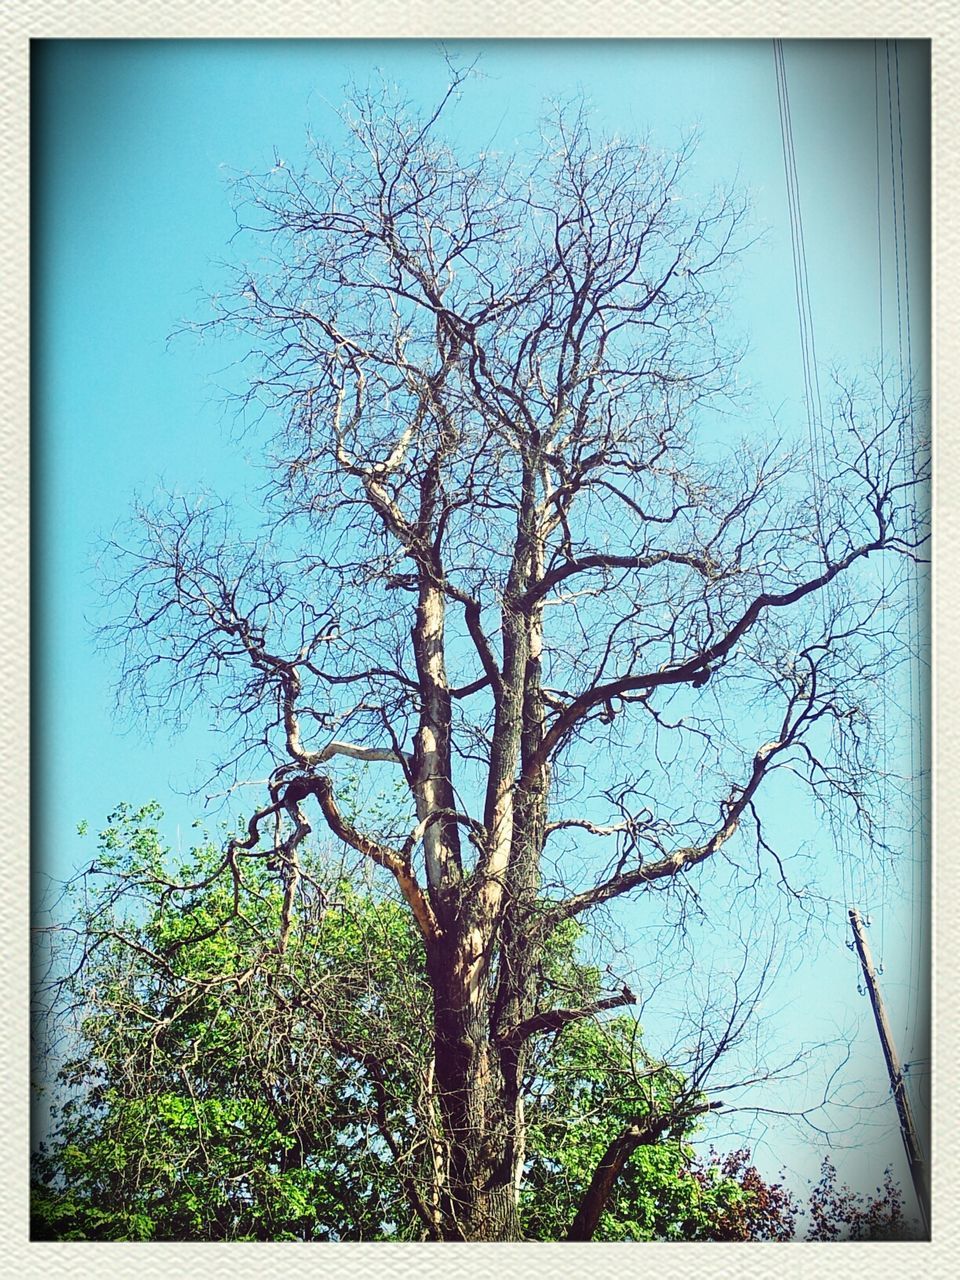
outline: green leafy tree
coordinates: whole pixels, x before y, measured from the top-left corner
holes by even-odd
[[[708,1238],[717,1241],[788,1241],[796,1238],[800,1206],[793,1194],[783,1183],[768,1183],[751,1162],[751,1151],[745,1147],[722,1155],[711,1148],[708,1159],[698,1158],[688,1172],[700,1185],[706,1197],[716,1197],[719,1189],[726,1189],[732,1184],[739,1189],[739,1195],[724,1194],[722,1203],[710,1221]]]
[[[277,948],[286,905],[282,887],[264,865],[249,868],[238,902],[220,852],[205,842],[171,876],[157,826],[159,811],[151,806],[139,811],[118,808],[104,834],[99,862],[73,889],[78,919],[73,965],[58,981],[58,997],[78,1010],[73,1053],[61,1068],[60,1081],[70,1093],[60,1108],[54,1143],[38,1156],[37,1228],[61,1237],[210,1239],[369,1238],[378,1235],[403,1197],[377,1121],[386,1096],[413,1094],[417,1063],[381,1012],[387,1006],[407,1009],[411,1036],[427,1015],[414,940],[396,903],[358,898],[347,885],[302,885],[300,928],[283,955]]]
[[[674,1123],[658,1108],[658,1098],[681,1092],[684,1084],[677,1074],[649,1061],[643,1051],[639,1025],[633,1019],[621,1016],[602,1023],[582,1022],[571,1026],[549,1046],[549,1060],[537,1064],[542,1073],[528,1109],[530,1154],[520,1203],[529,1237],[540,1239],[654,1240],[661,1239],[711,1239],[722,1215],[742,1200],[743,1192],[733,1179],[696,1180],[690,1174],[696,1158],[688,1139],[698,1126],[689,1119]],[[616,1177],[588,1225],[577,1218],[606,1154],[627,1131],[636,1139],[625,1151]]]
[[[177,865],[161,842],[159,807],[118,807],[101,836],[98,859],[68,892],[71,945],[56,952],[44,989],[55,1003],[45,1025],[62,1033],[70,1050],[60,1067],[52,1131],[34,1155],[33,1224],[35,1238],[67,1240],[409,1240],[435,1237],[442,1142],[428,1034],[429,991],[415,929],[400,903],[356,888],[323,860],[306,858],[283,951],[277,943],[290,904],[268,868],[250,868],[239,890],[215,845],[204,839]],[[577,956],[583,928],[566,920],[551,938],[543,966],[544,1031],[536,1036],[524,1098],[528,1140],[519,1198],[523,1237],[530,1239],[783,1241],[795,1238],[800,1206],[784,1184],[765,1182],[745,1149],[701,1158],[690,1144],[704,1102],[686,1097],[683,1077],[647,1054],[637,1020],[621,1014],[600,1020],[558,1020],[561,999],[597,1000],[601,974]],[[826,1158],[807,1210],[809,1240],[911,1238],[900,1194],[889,1173],[872,1199],[838,1186],[835,1167]],[[624,1156],[603,1198],[588,1195],[611,1149]],[[597,1205],[595,1221],[577,1226],[582,1205]],[[624,1133],[637,1139],[622,1150]]]
[[[238,886],[216,845],[205,840],[178,862],[161,843],[159,807],[118,807],[101,836],[98,858],[67,894],[71,924],[55,936],[74,940],[55,954],[45,989],[55,1001],[48,1027],[59,1029],[69,1050],[61,1067],[53,1130],[35,1155],[33,1212],[36,1237],[61,1239],[323,1240],[420,1239],[439,1236],[438,1191],[444,1157],[429,1033],[430,994],[416,931],[400,902],[356,890],[340,869],[305,857],[293,906],[266,863],[249,866]],[[529,1135],[520,1199],[525,1238],[551,1240],[566,1237],[601,1155],[624,1126],[643,1131],[591,1232],[598,1239],[707,1238],[718,1215],[743,1197],[731,1178],[703,1182],[688,1174],[694,1154],[687,1140],[706,1104],[686,1097],[682,1077],[646,1056],[637,1022],[623,1015],[605,1020],[565,1019],[561,1002],[598,1000],[601,974],[577,957],[582,926],[567,920],[554,932],[544,958],[541,1018],[524,1099]]]

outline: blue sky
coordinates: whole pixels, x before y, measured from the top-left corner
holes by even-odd
[[[57,780],[34,813],[36,890],[90,859],[93,845],[74,834],[82,818],[96,831],[118,800],[162,800],[173,844],[204,807],[191,795],[216,747],[200,721],[178,738],[123,727],[113,714],[111,656],[97,651],[89,623],[98,616],[97,544],[128,512],[133,494],[149,495],[159,482],[183,490],[249,491],[255,442],[232,435],[219,392],[235,352],[167,338],[182,320],[202,316],[205,290],[216,289],[234,225],[227,186],[230,173],[268,169],[278,156],[301,157],[306,128],[328,133],[345,84],[379,67],[415,98],[432,98],[446,80],[439,48],[430,42],[72,41],[34,45],[34,153],[33,454],[35,641],[34,746],[43,775]],[[449,46],[469,57],[480,53],[483,77],[456,120],[465,146],[508,148],[533,129],[544,98],[584,90],[602,123],[623,133],[647,131],[666,148],[694,128],[702,138],[688,187],[704,192],[734,176],[750,194],[757,242],[743,260],[732,323],[750,342],[742,374],[754,383],[756,422],[792,424],[803,418],[803,388],[773,54],[771,42],[489,41]],[[881,218],[878,231],[874,43],[811,42],[785,45],[818,353],[823,361],[858,368],[874,359],[880,347],[880,257],[885,264],[884,316],[889,341],[896,303],[891,264],[904,244],[894,243],[889,205],[889,151],[882,151]],[[782,997],[788,1023],[806,1038],[831,1025],[858,1026],[851,1073],[882,1101],[885,1085],[879,1049],[838,909],[835,936]],[[925,45],[899,46],[914,366],[922,383],[928,379],[928,174]],[[860,884],[864,904],[884,924],[870,938],[885,967],[884,988],[904,1056],[917,1062],[913,1078],[924,1083],[926,1049],[912,1016],[923,938],[910,906],[922,877],[908,868],[897,885]],[[886,1106],[855,1154],[837,1154],[842,1172],[872,1188],[889,1158],[906,1185],[892,1106]],[[757,1150],[770,1174],[783,1163],[805,1178],[811,1171],[809,1154],[773,1125]]]

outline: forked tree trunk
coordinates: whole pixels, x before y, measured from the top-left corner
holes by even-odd
[[[527,500],[521,508],[503,622],[503,662],[487,789],[486,825],[489,849],[472,897],[469,888],[458,912],[453,945],[440,943],[430,975],[434,990],[437,1076],[451,1160],[443,1229],[450,1239],[508,1241],[521,1239],[518,1199],[525,1145],[521,1081],[527,1052],[524,1040],[512,1034],[532,1012],[532,976],[540,945],[532,936],[545,827],[548,783],[547,767],[533,771],[527,783],[517,784],[518,766],[526,765],[543,741],[543,709],[540,685],[541,609],[518,609],[515,605],[533,577],[541,576],[543,551],[534,529],[535,468],[526,464],[523,484]],[[490,958],[495,946],[497,954],[496,983],[491,983]]]

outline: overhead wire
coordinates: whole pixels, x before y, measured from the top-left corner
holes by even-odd
[[[879,298],[881,414],[897,415],[886,425],[899,432],[905,493],[914,473],[916,452],[912,386],[913,375],[908,236],[899,50],[894,43],[897,143],[894,150],[894,114],[889,41],[886,45],[887,107],[890,129],[891,181],[900,387],[892,405],[887,405],[885,357],[884,268],[880,126],[880,83],[878,45],[874,43],[875,148],[877,171],[877,249]],[[811,482],[816,507],[815,526],[822,553],[827,554],[823,530],[827,476],[823,419],[795,147],[782,40],[773,41],[792,248],[809,443]],[[908,1022],[913,1021],[914,1038],[908,1058],[918,1065],[918,1074],[923,1074],[922,1059],[913,1057],[918,1029],[915,1018],[923,950],[922,938],[923,920],[913,929],[924,898],[923,804],[925,781],[922,753],[923,694],[914,678],[914,665],[922,659],[918,565],[907,563],[908,654],[909,796],[911,865],[918,869],[919,883],[912,877],[911,929]],[[888,675],[891,642],[896,638],[882,627],[880,711],[883,752],[881,761],[882,845],[888,846],[887,803],[890,773],[888,704],[892,693]],[[830,818],[840,866],[844,906],[853,905],[848,823]],[[892,583],[887,580],[886,557],[881,556],[881,597],[885,605],[904,582],[899,575]],[[887,877],[880,876],[881,946],[879,972],[883,964],[883,937],[888,888]],[[825,620],[832,609],[828,590],[822,597]],[[866,896],[865,879],[861,879],[860,894]]]
[[[903,126],[901,105],[899,43],[894,41],[896,85],[900,187],[901,224],[903,236],[905,327],[907,342],[907,358],[908,386],[912,383],[913,372],[909,264],[909,248],[907,235],[906,186],[904,174],[904,159]]]
[[[918,1002],[926,939],[927,860],[929,853],[925,836],[926,784],[924,695],[922,673],[924,648],[921,630],[921,613],[919,567],[915,562],[908,566],[908,589],[912,650],[908,665],[911,726],[910,739],[912,888],[914,894],[910,920],[915,923],[916,947],[911,946],[912,1003]],[[899,42],[893,41],[896,85],[897,153],[899,176],[899,210],[903,249],[903,291],[902,304],[898,279],[898,309],[902,308],[903,319],[898,328],[906,338],[906,362],[900,345],[902,408],[907,414],[910,463],[904,458],[905,471],[917,455],[917,438],[915,417],[911,404],[914,379],[907,212],[899,47]],[[914,1019],[914,1038],[920,1029]]]
[[[795,141],[783,41],[773,40],[785,180],[789,215],[797,315],[817,537],[824,546],[822,521],[827,505],[827,470],[822,401]],[[905,476],[912,468],[916,445],[910,401],[913,361],[907,207],[899,50],[897,42],[885,42],[886,111],[890,167],[890,205],[896,309],[899,395],[885,408],[901,417],[910,435],[904,459]],[[924,783],[922,694],[913,669],[922,653],[919,588],[915,567],[908,580],[909,643],[907,716],[909,721],[910,785],[912,789],[908,807],[912,863],[916,871],[912,892],[917,903],[923,903],[925,864],[923,841],[922,789]],[[878,290],[880,338],[880,377],[886,403],[886,335],[883,189],[881,158],[881,83],[879,45],[874,43],[874,81]],[[845,905],[850,905],[856,888],[862,897],[866,896],[865,867],[859,885],[855,885],[850,856],[850,833],[845,823],[831,823],[838,851]],[[923,952],[922,923],[917,927],[915,910],[911,910],[910,968],[913,981],[918,984]],[[882,841],[888,841],[887,820],[891,763],[885,747],[881,767]],[[884,962],[887,883],[881,876],[879,900],[881,923],[880,968]],[[881,735],[884,743],[889,743],[889,691],[880,696]],[[881,558],[881,589],[885,599],[891,590],[885,560]],[[821,599],[826,624],[832,601],[827,590]],[[881,659],[889,658],[889,638],[883,639]]]
[[[904,360],[904,296],[907,288],[901,289],[900,229],[906,218],[902,160],[904,156],[904,138],[900,105],[900,76],[899,53],[894,44],[896,67],[896,110],[897,118],[896,141],[893,129],[893,77],[891,73],[890,40],[884,42],[887,72],[887,117],[890,124],[890,179],[891,221],[893,232],[893,262],[895,266],[897,333],[897,356],[900,379],[900,409],[904,403],[908,375]],[[918,727],[915,717],[914,663],[912,653],[908,665],[908,687],[906,703],[910,727],[908,738],[909,763],[909,863],[910,873],[909,896],[909,995],[904,1012],[904,1038],[910,1033],[911,1013],[919,992],[918,949],[920,941],[916,918],[919,898],[916,800],[916,734]],[[909,277],[909,260],[906,254],[906,228],[904,224],[904,268]],[[910,574],[908,584],[912,612],[914,574]],[[897,183],[897,154],[900,154],[900,182]],[[912,649],[914,639],[913,628],[909,628]],[[906,328],[910,329],[910,313],[908,308]]]
[[[876,120],[878,269],[880,285],[880,377],[885,411],[899,418],[904,437],[902,482],[909,483],[917,452],[917,441],[913,392],[914,381],[909,249],[899,43],[884,41],[890,185],[890,227],[893,241],[894,289],[897,329],[897,377],[900,395],[887,399],[884,302],[885,296],[881,186],[878,42],[874,42]],[[918,566],[912,561],[905,570],[908,617],[907,645],[906,706],[901,708],[908,724],[907,767],[907,843],[909,872],[908,945],[909,992],[905,1014],[904,1038],[912,1033],[911,1052],[919,1029],[914,1015],[919,998],[925,943],[925,906],[928,880],[925,802],[926,787],[924,694],[921,676],[924,649],[921,628],[921,608]],[[884,748],[884,795],[891,766]],[[887,590],[886,564],[882,558],[882,581],[885,597]],[[884,738],[887,742],[886,721],[887,694],[883,701]]]
[[[893,207],[893,231],[895,271],[897,328],[901,397],[905,388],[903,350],[903,312],[901,294],[899,215],[897,193],[896,151],[894,140],[894,121],[893,92],[890,61],[890,40],[885,42],[886,62],[891,175],[891,192]]]
[[[886,355],[884,351],[883,308],[883,173],[881,157],[881,93],[879,89],[879,40],[873,40],[873,110],[874,156],[877,172],[877,310],[879,329],[879,387],[881,391],[881,412],[886,411]],[[881,749],[881,817],[879,821],[882,848],[886,851],[890,838],[888,815],[890,811],[890,780],[891,766],[887,711],[890,700],[887,689],[881,691]],[[881,899],[879,903],[879,954],[882,966],[886,955],[887,921],[887,876],[881,878]],[[890,639],[885,625],[881,632],[881,672],[886,674],[890,661]],[[879,557],[879,575],[882,599],[886,602],[888,585],[887,557]]]
[[[874,156],[877,172],[877,313],[879,328],[879,383],[882,405],[886,396],[886,356],[884,352],[883,309],[883,216],[882,208],[883,172],[881,166],[881,97],[879,93],[879,40],[873,40],[873,112]],[[887,710],[890,699],[885,688],[881,695],[881,838],[882,846],[887,849],[890,832],[887,820],[890,809],[890,737],[888,733]],[[883,891],[881,895],[881,926],[879,930],[879,951],[882,963],[886,950],[887,924],[887,904],[886,877],[883,877]],[[886,672],[890,663],[890,641],[887,634],[887,628],[883,626],[881,634],[881,671]],[[882,600],[887,600],[887,556],[879,558]]]
[[[816,356],[816,349],[799,183],[793,128],[782,40],[774,40],[774,47],[781,131],[790,224],[795,286],[809,442],[814,463],[813,471],[818,507],[824,488],[825,456],[822,443],[822,405]]]
[[[809,448],[811,486],[813,491],[815,528],[821,551],[825,553],[826,541],[823,529],[823,516],[827,508],[827,467],[823,425],[823,410],[816,349],[816,345],[793,124],[782,39],[773,40],[782,146],[788,205]],[[839,858],[844,909],[852,904],[854,888],[850,863],[849,836],[844,823],[838,823],[831,812],[829,823]],[[820,596],[825,631],[829,629],[833,600],[832,588],[828,586]]]

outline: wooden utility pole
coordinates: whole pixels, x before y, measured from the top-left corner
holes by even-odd
[[[862,921],[857,908],[849,908],[849,915],[856,948],[859,955],[885,1058],[894,1099],[898,1110],[901,1132],[924,1229],[929,1234],[929,1196],[924,1163],[905,1088],[904,1077],[879,989],[869,947],[864,934]]]

